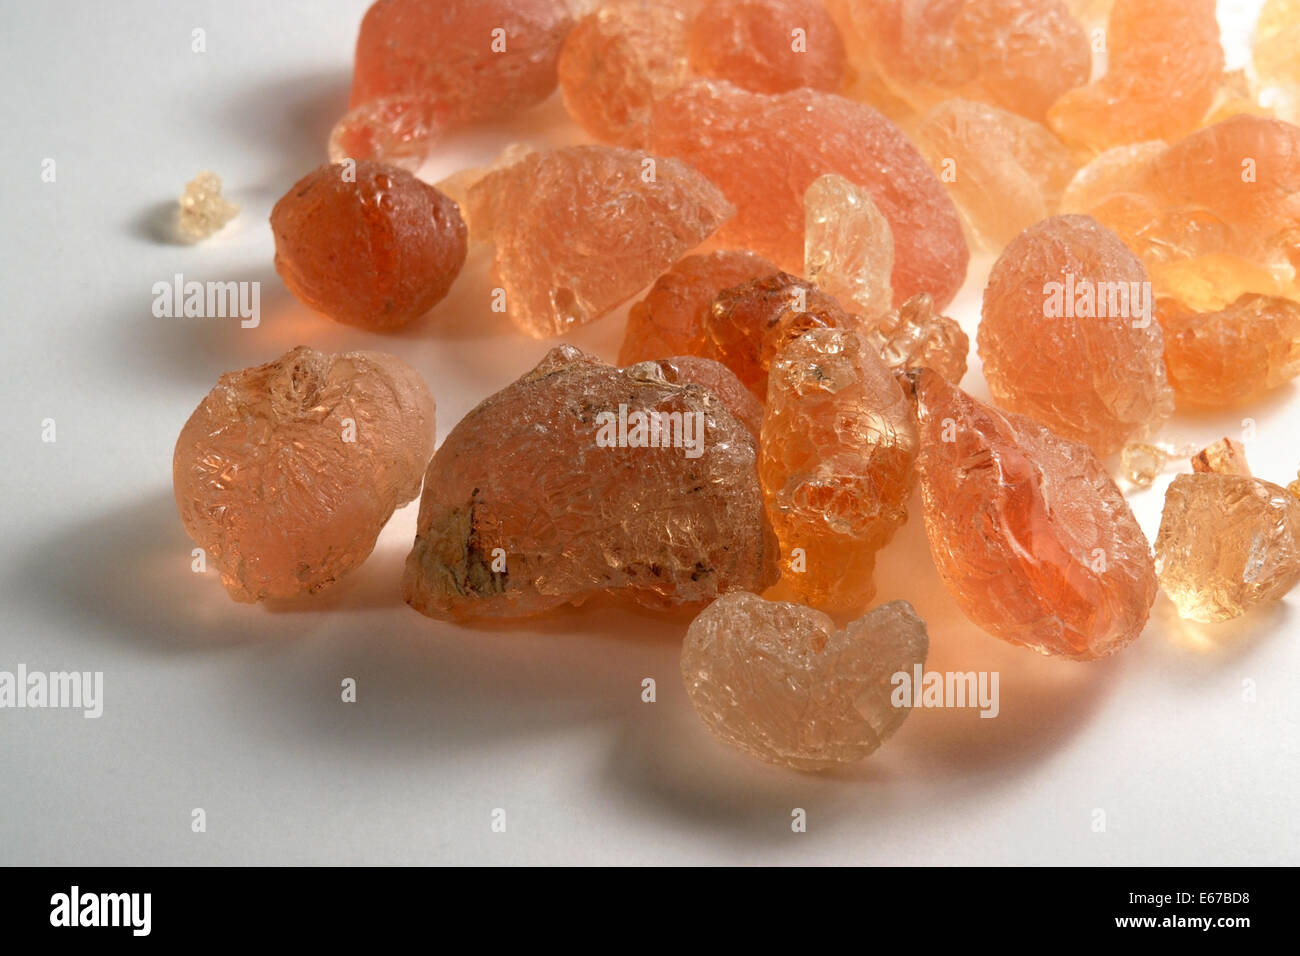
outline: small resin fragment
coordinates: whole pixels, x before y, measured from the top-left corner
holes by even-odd
[[[305,176],[275,204],[270,219],[276,245],[275,268],[292,293],[311,308],[338,321],[378,331],[395,329],[421,317],[447,295],[467,256],[467,235],[456,203],[403,169],[372,162],[323,166]]]
[[[554,348],[538,367],[470,411],[445,439],[426,472],[415,543],[407,561],[403,592],[408,603],[428,616],[446,619],[526,617],[611,592],[652,608],[700,606],[729,590],[762,590],[777,579],[775,539],[765,512],[757,475],[755,438],[719,397],[698,385],[673,383],[653,361],[622,369],[607,366],[567,345]]]
[[[918,121],[913,130],[913,139],[946,184],[978,240],[989,249],[1000,250],[1023,230],[1054,213],[1064,190],[1075,171],[1075,163],[1069,151],[1043,124],[984,103],[955,99],[939,104]]]
[[[992,269],[984,298],[977,343],[991,392],[999,406],[1036,418],[1065,437],[1091,445],[1100,455],[1117,451],[1127,442],[1153,432],[1173,411],[1173,395],[1166,379],[1163,335],[1153,316],[1154,305],[1145,267],[1115,234],[1087,216],[1057,216],[1029,228],[1008,245]]]
[[[611,0],[579,21],[563,44],[558,63],[559,81],[567,111],[582,128],[599,141],[621,146],[644,147],[648,142],[652,104],[685,83],[689,77],[687,28],[695,5],[687,0]]]
[[[1184,618],[1210,623],[1236,618],[1256,606],[1280,599],[1300,581],[1300,500],[1283,488],[1263,480],[1235,474],[1197,473],[1178,475],[1168,489],[1156,546],[1156,564],[1160,584]]]
[[[1201,473],[1207,472],[1251,477],[1251,471],[1242,444],[1228,437],[1224,437],[1198,452],[1191,460],[1194,472]]]
[[[693,355],[684,355],[651,361],[669,384],[690,384],[699,385],[719,399],[732,415],[744,425],[757,440],[759,436],[764,412],[763,405],[726,366],[717,361]]]
[[[619,364],[624,366],[643,361],[677,355],[716,356],[706,329],[706,317],[716,297],[724,290],[777,272],[776,266],[761,256],[743,250],[721,250],[706,254],[686,256],[656,280],[646,297],[631,307],[618,359]]]
[[[1159,446],[1144,442],[1130,442],[1121,449],[1121,468],[1126,479],[1137,488],[1148,488],[1163,470],[1168,461],[1168,454]]]
[[[877,348],[886,365],[895,372],[925,367],[933,369],[954,385],[959,384],[966,371],[970,340],[956,321],[936,311],[931,296],[923,293],[914,296],[863,331],[863,337]]]
[[[875,594],[873,578],[876,554],[907,519],[907,501],[914,484],[917,441],[914,413],[897,380],[870,345],[853,333],[839,329],[813,329],[782,347],[772,364],[760,442],[759,472],[782,554],[783,581],[799,601],[839,615],[860,613]]]
[[[891,283],[896,304],[920,292],[929,292],[940,309],[952,300],[963,281],[970,255],[955,206],[923,157],[896,126],[873,108],[830,93],[805,88],[784,94],[753,94],[726,83],[699,80],[685,86],[653,106],[652,141],[654,151],[684,159],[719,186],[738,211],[719,234],[723,242],[764,255],[785,270],[796,274],[804,269],[805,191],[819,176],[833,172],[865,188],[891,225],[895,259]]]
[[[805,86],[838,93],[845,70],[845,49],[838,29],[819,0],[703,0],[702,8],[691,21],[688,33],[689,65],[696,74],[727,81],[756,92],[779,93]]]
[[[357,43],[349,109],[385,100],[400,108],[391,113],[370,114],[371,136],[376,143],[397,142],[410,149],[413,139],[380,129],[384,115],[410,131],[421,124],[406,112],[412,107],[439,120],[427,127],[435,132],[440,125],[457,126],[489,118],[508,117],[547,98],[556,88],[556,63],[560,48],[574,21],[567,4],[549,0],[382,0],[371,5],[363,19]]]
[[[761,760],[802,770],[822,770],[870,756],[903,723],[913,702],[895,686],[894,675],[922,669],[929,649],[926,626],[907,601],[895,601],[879,606],[839,631],[827,614],[796,604],[766,601],[751,593],[733,593],[719,598],[697,616],[689,628],[682,648],[681,667],[688,697],[709,730],[721,740]]]
[[[1224,68],[1224,54],[1220,42],[1215,0],[1116,0],[1106,29],[1108,69],[1096,82],[1065,92],[1048,111],[1048,124],[1069,144],[1096,152],[1118,145],[1156,139],[1173,140],[1196,129],[1206,117],[1214,101]]]
[[[435,99],[421,94],[399,94],[365,102],[353,107],[332,128],[327,150],[330,163],[342,163],[350,159],[378,161],[414,172],[422,166],[450,122],[446,109]]]
[[[927,536],[938,571],[953,598],[973,624],[1007,641],[1047,654],[1082,660],[1108,656],[1139,636],[1156,595],[1156,578],[1149,545],[1123,496],[1096,455],[1086,446],[1061,437],[1029,417],[999,411],[975,400],[931,370],[906,374],[918,404],[920,441],[918,468]]]
[[[175,447],[173,468],[175,499],[187,532],[221,574],[223,584],[234,599],[247,602],[318,592],[366,560],[392,511],[416,497],[434,442],[434,402],[419,374],[396,357],[370,351],[330,355],[299,346],[270,364],[224,374],[184,426]]]
[[[618,148],[592,145],[540,151],[483,178],[469,190],[468,213],[478,235],[490,235],[495,245],[495,274],[505,293],[506,314],[525,332],[539,338],[556,335],[605,315],[651,282],[680,257],[714,233],[735,211],[715,185],[683,162]]]
[[[182,235],[192,241],[199,241],[216,233],[238,214],[240,207],[222,197],[222,182],[218,175],[210,171],[203,171],[187,184],[179,202],[179,228]]]
[[[1166,367],[1177,401],[1191,405],[1214,406],[1238,404],[1293,380],[1300,372],[1300,303],[1288,299],[1261,295],[1244,295],[1224,310],[1196,313],[1172,299],[1160,299],[1156,311],[1164,333]]]
[[[1042,123],[1048,107],[1064,92],[1088,81],[1091,59],[1088,36],[1061,0],[853,0],[850,4],[867,57],[891,90],[921,112],[954,97],[985,102]]]
[[[776,273],[723,290],[716,298],[705,317],[708,353],[726,365],[761,400],[765,400],[768,392],[768,370],[773,359],[782,346],[808,329],[817,327],[855,329],[865,326],[862,319],[845,311],[837,300],[808,282],[788,273]]]
[[[893,305],[890,279],[894,262],[894,247],[891,227],[872,199],[870,192],[835,174],[826,174],[815,179],[805,194],[805,275],[846,306],[869,318],[881,317]]]

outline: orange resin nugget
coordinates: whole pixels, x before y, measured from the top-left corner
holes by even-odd
[[[299,181],[275,204],[270,219],[276,245],[275,268],[288,287],[301,302],[338,321],[378,331],[396,329],[425,314],[447,295],[467,255],[467,233],[456,203],[402,169],[371,162],[357,162],[354,169],[346,164],[322,166]]]
[[[760,443],[759,473],[782,552],[783,579],[800,602],[837,614],[859,613],[875,594],[873,576],[876,556],[907,518],[906,504],[915,480],[917,437],[913,410],[895,378],[870,345],[851,332],[838,329],[812,329],[782,347],[773,361]]]
[[[920,451],[917,462],[926,529],[937,570],[952,596],[971,621],[994,636],[1045,654],[1085,660],[1114,654],[1139,636],[1156,595],[1156,573],[1149,545],[1124,498],[1100,460],[1086,446],[1064,439],[1029,417],[999,411],[977,401],[928,369],[907,374],[919,411]]]
[[[184,425],[175,447],[173,469],[175,499],[186,530],[221,574],[223,584],[234,599],[244,602],[297,596],[321,590],[366,560],[393,510],[416,497],[434,441],[434,402],[419,374],[396,357],[370,351],[330,355],[299,346],[272,363],[225,374]]]

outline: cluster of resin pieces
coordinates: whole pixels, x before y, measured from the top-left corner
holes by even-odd
[[[330,319],[381,334],[462,307],[450,293],[474,247],[490,260],[489,287],[470,291],[528,339],[557,339],[628,307],[616,365],[555,341],[536,367],[471,409],[434,452],[434,402],[418,373],[390,354],[294,350],[273,363],[224,375],[183,429],[173,459],[176,497],[185,526],[238,601],[287,598],[324,589],[366,559],[392,511],[420,495],[417,529],[401,587],[407,604],[431,618],[459,622],[524,618],[598,600],[693,612],[680,666],[690,703],[716,737],[761,760],[811,771],[870,756],[910,712],[893,679],[924,668],[930,638],[909,602],[877,593],[876,564],[906,521],[915,489],[934,567],[954,602],[978,629],[1038,653],[1079,661],[1114,655],[1140,636],[1161,588],[1185,618],[1220,622],[1282,597],[1300,580],[1300,491],[1252,477],[1242,445],[1227,438],[1191,455],[1160,439],[1175,406],[1239,406],[1300,376],[1300,2],[1265,2],[1246,71],[1226,71],[1213,0],[378,0],[360,24],[350,101],[325,147],[330,160],[292,185],[271,211],[276,270],[296,299]],[[448,134],[555,101],[594,143],[518,144],[430,185],[417,175]],[[975,340],[993,405],[963,392],[971,339],[946,312],[966,280],[972,244],[992,254]],[[1110,470],[1140,489],[1190,455],[1192,472],[1172,479],[1153,551]],[[182,229],[197,239],[234,215],[207,173],[182,198]]]

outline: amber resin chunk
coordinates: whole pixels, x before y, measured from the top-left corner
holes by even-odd
[[[970,340],[956,321],[938,312],[928,294],[918,294],[890,312],[863,332],[863,337],[877,348],[887,367],[896,371],[931,368],[953,384],[959,384],[966,371]]]
[[[616,145],[644,148],[648,142],[651,107],[655,101],[666,96],[689,79],[687,30],[695,4],[692,0],[611,0],[579,21],[564,43],[558,62],[559,81],[568,113],[595,139]]]
[[[702,0],[702,8],[689,24],[688,39],[690,68],[697,74],[723,80],[757,92],[778,93],[806,86],[837,93],[845,70],[845,48],[837,26],[819,0]]]
[[[680,257],[715,232],[735,211],[713,184],[682,161],[606,146],[577,146],[533,153],[516,163],[484,177],[469,190],[468,209],[477,235],[495,241],[495,274],[504,290],[507,315],[524,331],[536,337],[554,336],[604,315],[645,287]]]
[[[618,359],[620,366],[675,355],[695,355],[708,357],[715,355],[705,327],[706,318],[715,298],[724,290],[751,280],[771,275],[778,271],[771,262],[753,253],[740,250],[721,250],[702,255],[687,255],[656,280],[646,297],[631,307]]]
[[[1300,372],[1300,303],[1284,298],[1246,294],[1224,309],[1198,314],[1172,299],[1160,299],[1157,314],[1164,333],[1166,366],[1169,380],[1180,404],[1211,406],[1238,404],[1293,380]]]
[[[1105,155],[1105,170],[1084,187],[1072,186],[1066,196],[1075,209],[1083,209],[1112,229],[1144,260],[1158,294],[1175,298],[1196,311],[1221,310],[1246,293],[1300,298],[1295,269],[1300,265],[1300,128],[1278,120],[1241,114],[1206,127],[1162,150],[1153,143],[1134,148],[1128,159],[1119,151]]]
[[[839,631],[828,614],[796,604],[766,601],[751,593],[732,593],[719,598],[697,616],[688,629],[681,655],[682,676],[692,705],[710,731],[721,740],[763,761],[803,770],[827,769],[869,756],[903,723],[912,703],[896,688],[893,675],[922,669],[929,649],[926,625],[905,600],[883,604]]]
[[[984,297],[978,344],[992,396],[1000,406],[1038,419],[1066,437],[1088,443],[1101,455],[1117,451],[1131,438],[1151,432],[1173,413],[1173,396],[1165,376],[1164,345],[1145,268],[1116,235],[1089,217],[1070,215],[1044,220],[1015,238],[994,265]]]
[[[875,594],[873,578],[876,554],[907,519],[906,503],[914,483],[917,440],[914,413],[896,379],[871,346],[850,331],[815,328],[785,345],[777,354],[771,369],[760,443],[759,473],[782,552],[783,578],[799,601],[839,615],[860,612]]]
[[[950,302],[964,279],[969,256],[956,208],[922,156],[897,127],[876,110],[836,95],[809,89],[774,95],[753,94],[723,82],[695,81],[654,105],[651,143],[656,152],[681,157],[719,186],[738,210],[720,234],[721,241],[762,254],[787,271],[796,273],[804,269],[805,192],[817,177],[833,172],[866,189],[891,225],[895,258],[891,280],[896,304],[919,292],[930,292],[940,309]]]
[[[221,229],[238,214],[240,207],[222,197],[222,183],[220,177],[210,171],[203,171],[187,184],[179,202],[178,227],[182,236],[192,241],[205,239]]]
[[[427,469],[414,548],[407,559],[404,590],[407,603],[428,616],[447,619],[525,617],[610,592],[653,608],[701,605],[730,590],[761,590],[776,580],[776,548],[757,480],[755,438],[718,397],[698,385],[671,383],[655,362],[620,370],[601,363],[570,346],[558,346],[531,372],[470,411],[445,440]]]
[[[1075,172],[1075,163],[1069,151],[1044,125],[985,103],[956,99],[941,103],[921,118],[912,130],[914,140],[952,194],[977,239],[987,248],[999,251],[1022,230],[1056,212],[1061,195]]]
[[[1201,473],[1216,473],[1251,477],[1251,472],[1243,445],[1230,438],[1224,437],[1198,452],[1191,460],[1194,472]]]
[[[1156,547],[1156,563],[1160,584],[1184,618],[1211,623],[1238,617],[1255,606],[1280,599],[1300,581],[1300,500],[1278,485],[1255,478],[1230,474],[1201,473],[1178,475],[1168,489]]]
[[[863,319],[845,311],[838,301],[805,280],[787,273],[776,273],[721,291],[705,316],[706,353],[722,362],[761,400],[767,397],[769,367],[774,357],[783,345],[808,329],[818,327],[851,329],[864,327]]]
[[[175,499],[186,530],[220,574],[230,597],[245,602],[319,592],[369,557],[379,533],[395,509],[416,497],[435,440],[434,402],[419,374],[394,356],[367,351],[331,355],[298,346],[273,363],[224,374],[184,425],[175,448],[173,467]]]
[[[331,150],[356,159],[377,159],[417,166],[441,129],[485,119],[506,117],[544,100],[556,89],[556,64],[561,45],[574,22],[568,5],[558,0],[379,0],[368,9],[360,28],[356,50],[349,114],[332,135]]]
[[[926,529],[937,570],[955,601],[972,622],[999,638],[1043,653],[1082,660],[1106,656],[1119,650],[1139,636],[1157,592],[1150,547],[1118,487],[1088,447],[1061,437],[1029,417],[999,411],[977,401],[928,369],[907,374],[918,405],[920,440],[918,467]]]
[[[1048,111],[1048,124],[1066,141],[1081,148],[1098,151],[1122,144],[1155,139],[1171,140],[1197,129],[1211,108],[1224,71],[1224,55],[1220,41],[1215,0],[1115,0],[1106,31],[1108,62],[1106,73],[1097,81],[1065,93]]]
[[[828,174],[815,179],[805,194],[805,273],[808,278],[848,307],[869,318],[881,316],[890,310],[893,298],[890,280],[894,262],[894,246],[891,226],[872,199],[869,191],[835,174]]]
[[[301,179],[274,205],[270,219],[276,245],[275,268],[290,290],[302,302],[337,321],[380,331],[398,328],[425,314],[448,293],[468,254],[466,230],[456,203],[404,170],[378,163],[360,162],[354,165],[324,165]]]
[[[1088,36],[1061,0],[848,0],[858,28],[854,35],[865,47],[863,53],[890,89],[920,112],[953,97],[985,102],[1041,122],[1049,106],[1064,92],[1088,81],[1091,59]]]

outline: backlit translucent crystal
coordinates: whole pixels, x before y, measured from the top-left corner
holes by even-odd
[[[875,556],[907,518],[906,504],[914,483],[917,442],[914,414],[895,377],[870,345],[851,332],[827,328],[810,330],[782,347],[772,364],[760,444],[759,472],[782,553],[783,580],[799,601],[840,615],[860,612],[874,595]]]
[[[1166,365],[1169,381],[1180,404],[1214,406],[1238,404],[1293,380],[1300,372],[1300,303],[1285,298],[1245,294],[1225,309],[1197,313],[1170,299],[1159,300],[1157,314],[1164,333]]]
[[[444,440],[426,473],[415,544],[407,560],[403,592],[408,603],[430,617],[464,619],[531,616],[608,593],[654,608],[701,605],[730,590],[761,590],[776,580],[776,548],[757,479],[755,438],[716,395],[695,384],[673,384],[655,362],[620,370],[603,364],[568,345],[554,348],[538,367],[469,412]]]
[[[1140,634],[1156,594],[1156,578],[1149,545],[1123,496],[1090,448],[1062,437],[1030,418],[1000,411],[978,402],[928,369],[907,374],[918,404],[920,443],[918,467],[927,535],[937,570],[955,601],[973,623],[1004,640],[1047,654],[1082,660],[1106,656],[1120,650]]]
[[[1048,111],[1048,123],[1066,142],[1085,150],[1099,151],[1122,144],[1155,139],[1173,140],[1197,128],[1210,111],[1223,73],[1224,55],[1220,42],[1215,0],[1115,0],[1106,31],[1108,62],[1106,73],[1093,83],[1065,92]]]
[[[299,346],[272,363],[225,374],[185,424],[175,446],[173,469],[175,498],[187,532],[221,574],[223,584],[234,599],[245,602],[290,597],[321,590],[366,560],[392,511],[416,497],[434,441],[434,401],[417,373],[396,357],[370,351],[330,355]]]
[[[218,231],[238,214],[240,207],[222,197],[222,183],[220,177],[209,171],[203,171],[187,184],[179,202],[178,226],[182,236],[193,241],[204,239]]]
[[[1219,622],[1239,616],[1253,607],[1282,598],[1300,579],[1300,500],[1280,486],[1255,478],[1231,474],[1199,473],[1178,475],[1168,489],[1155,551],[1160,584],[1182,617],[1204,622]]]
[[[706,318],[715,298],[724,290],[777,272],[776,266],[761,256],[743,250],[723,250],[701,255],[686,256],[656,280],[646,297],[631,307],[618,360],[624,366],[641,361],[679,355],[716,356],[706,329]]]
[[[682,646],[681,669],[689,700],[709,730],[721,740],[764,761],[803,770],[826,769],[871,755],[904,722],[911,704],[896,693],[892,675],[923,667],[929,647],[925,624],[905,600],[883,604],[839,631],[828,614],[796,604],[766,601],[751,593],[733,593],[720,598],[694,618]]]
[[[1153,432],[1173,411],[1173,396],[1165,376],[1164,345],[1144,267],[1115,234],[1087,216],[1057,216],[1029,228],[1008,245],[992,269],[984,298],[977,343],[992,396],[1001,407],[1034,417],[1066,437],[1091,445],[1100,455],[1117,451],[1129,440]]]
[[[869,318],[880,316],[890,309],[892,302],[890,279],[894,263],[894,249],[892,231],[888,221],[875,204],[869,191],[835,174],[828,174],[815,179],[805,194],[805,275],[849,308]]]
[[[862,333],[864,339],[876,347],[885,363],[892,370],[901,371],[925,367],[933,369],[953,384],[959,384],[966,371],[970,340],[956,321],[937,312],[930,296],[920,293],[887,313]]]
[[[1300,4],[1300,0],[1266,0],[1256,23],[1252,52],[1252,63],[1257,81],[1263,89],[1262,94],[1276,109],[1279,116],[1292,122],[1300,122]]]
[[[914,140],[949,189],[976,237],[988,248],[998,251],[1023,230],[1055,212],[1063,191],[1076,169],[1072,155],[1044,125],[1006,110],[974,101],[955,99],[939,104],[921,118],[912,130]]]
[[[1224,437],[1201,450],[1191,461],[1195,473],[1209,472],[1250,477],[1251,472],[1246,456],[1244,447],[1238,442],[1228,437]]]
[[[494,273],[505,293],[506,313],[524,332],[542,339],[603,316],[646,286],[684,254],[713,234],[735,211],[715,185],[681,161],[607,146],[577,146],[536,152],[483,178],[470,189],[467,206],[477,235],[490,235],[495,244]]]
[[[892,228],[895,261],[891,282],[896,304],[920,292],[929,292],[940,309],[951,301],[964,280],[969,254],[955,207],[923,157],[896,126],[871,107],[831,94],[806,88],[776,95],[751,93],[721,82],[696,80],[656,104],[653,111],[652,146],[657,153],[681,157],[719,186],[738,210],[719,235],[723,242],[762,254],[787,271],[798,274],[804,268],[805,192],[817,177],[831,172],[867,189]]]

